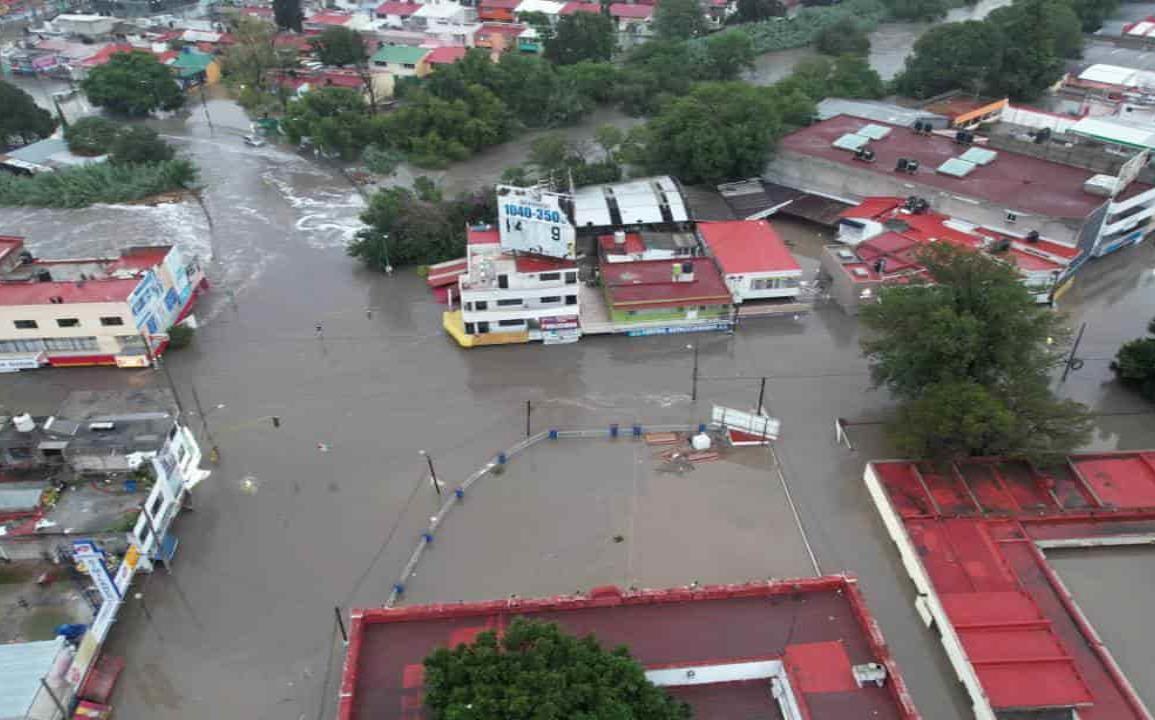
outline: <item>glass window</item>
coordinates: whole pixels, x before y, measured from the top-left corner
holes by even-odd
[[[120,326],[124,325],[123,318],[116,316],[100,317],[100,324],[103,326]]]
[[[464,325],[464,329],[465,333],[470,335],[475,334],[475,327],[474,323],[470,322],[466,322]]]
[[[524,321],[519,319],[515,319],[513,320],[503,320],[499,321],[498,325],[505,327],[518,327],[522,326]]]
[[[523,300],[519,298],[515,298],[513,299],[501,299],[496,302],[497,306],[501,307],[518,306],[522,306]]]
[[[565,280],[566,284],[576,284],[577,280],[577,272],[567,272],[565,275]]]
[[[577,305],[577,295],[567,295],[566,298],[566,305]]]
[[[546,296],[540,298],[540,302],[544,304],[561,303],[561,296]]]
[[[39,324],[34,320],[15,320],[14,324],[17,329],[37,329]]]
[[[476,301],[474,304],[475,309],[480,311],[487,309],[488,305],[487,301]]]
[[[75,318],[58,318],[56,321],[58,327],[64,328],[68,328],[79,327],[80,323],[79,319]]]
[[[555,281],[561,279],[561,274],[557,272],[550,273],[540,273],[538,278],[542,281]]]

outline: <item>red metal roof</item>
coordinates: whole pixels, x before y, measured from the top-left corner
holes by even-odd
[[[423,5],[419,3],[394,1],[388,1],[378,5],[375,11],[377,15],[394,15],[407,17],[418,11]]]
[[[730,275],[747,273],[801,271],[802,269],[767,220],[740,220],[717,222],[700,222],[697,227],[702,237],[721,267],[723,273]]]
[[[565,4],[560,11],[560,15],[571,15],[580,12],[595,14],[600,14],[601,10],[600,3],[590,2],[583,2],[575,0]]]
[[[148,51],[136,48],[126,43],[117,44],[113,43],[102,47],[94,54],[80,61],[80,65],[90,68],[99,66],[108,62],[114,54],[121,53],[127,53],[135,51],[144,52]]]
[[[654,7],[649,5],[618,3],[614,3],[610,5],[610,16],[617,18],[647,19],[652,16]]]
[[[125,301],[140,282],[139,277],[126,279],[104,279],[79,282],[0,282],[0,306],[50,304],[50,298],[57,297],[63,298],[63,303],[96,303]]]
[[[995,710],[1078,707],[1081,720],[1144,720],[1150,716],[1063,587],[1035,541],[1101,539],[1118,536],[1155,534],[1155,451],[1071,456],[1067,463],[1048,467],[1045,474],[1021,461],[977,460],[939,468],[908,462],[877,462],[870,465],[887,500],[884,506],[897,515],[917,563],[921,564],[988,698]]]
[[[505,9],[514,10],[521,4],[522,0],[482,0],[477,7],[484,9]]]
[[[615,588],[597,588],[588,595],[360,610],[354,610],[339,702],[339,720],[415,720],[425,716],[421,706],[422,660],[433,648],[471,641],[483,630],[503,630],[516,616],[555,622],[574,635],[595,634],[605,648],[624,644],[644,667],[654,668],[712,664],[760,659],[782,659],[803,714],[810,720],[842,720],[866,716],[875,720],[915,720],[920,717],[853,578],[838,576],[741,585],[623,592]],[[737,682],[674,688],[671,693],[691,704],[700,718],[775,717],[778,710],[765,682]],[[859,689],[849,667],[868,661],[885,665],[889,677],[882,688],[869,683]]]
[[[575,260],[532,256],[516,256],[515,263],[516,270],[520,273],[530,273],[547,272],[553,270],[557,270],[576,269],[576,265]]]
[[[500,236],[499,231],[495,228],[476,228],[470,227],[467,232],[467,245],[479,245],[500,244]]]
[[[995,160],[962,178],[936,173],[935,169],[947,160],[961,155],[963,149],[950,138],[937,135],[925,136],[915,134],[908,128],[892,126],[890,134],[882,140],[871,141],[870,147],[876,154],[876,163],[863,163],[855,160],[853,153],[833,147],[831,143],[844,134],[852,133],[870,123],[862,119],[840,115],[788,134],[781,142],[780,151],[818,158],[863,171],[893,176],[898,158],[917,159],[922,167],[917,175],[905,176],[904,182],[927,186],[968,197],[985,200],[1003,208],[1037,213],[1058,218],[1081,219],[1105,203],[1107,199],[1084,192],[1083,183],[1096,173],[1000,149]],[[1152,187],[1144,183],[1133,182],[1117,200],[1124,200]]]
[[[613,235],[603,235],[598,238],[599,244],[603,252],[607,254],[638,254],[642,253],[647,249],[639,233],[625,233],[625,244],[620,246],[615,243],[615,239]]]
[[[479,33],[490,35],[501,35],[511,37],[516,37],[527,28],[522,24],[486,22],[482,24]]]
[[[685,260],[659,260],[601,264],[601,276],[610,304],[616,308],[627,309],[638,309],[669,306],[703,304],[729,304],[733,298],[714,263],[708,258],[699,257]],[[694,279],[690,281],[674,281],[673,267],[687,262],[693,263]]]
[[[463,58],[467,52],[467,48],[459,46],[444,46],[433,49],[426,57],[425,60],[429,65],[441,65],[452,64]]]
[[[318,25],[331,25],[342,26],[348,23],[352,18],[351,14],[339,12],[319,12],[306,19],[306,23]]]
[[[122,251],[120,256],[111,262],[107,268],[107,272],[111,273],[121,270],[130,270],[137,271],[146,270],[162,264],[173,247],[167,246],[144,246],[128,248]]]

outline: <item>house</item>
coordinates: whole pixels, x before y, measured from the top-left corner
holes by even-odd
[[[455,63],[463,58],[468,51],[468,48],[459,46],[445,46],[432,49],[425,58],[425,62],[429,67],[431,71],[442,65],[449,65]]]
[[[430,67],[425,59],[430,53],[429,49],[416,47],[383,45],[373,55],[370,61],[373,67],[388,71],[395,76],[402,77],[423,77],[430,72]]]
[[[305,31],[322,31],[330,27],[345,27],[349,25],[354,16],[350,13],[334,11],[323,11],[315,13],[304,20],[302,26]]]
[[[650,260],[601,264],[600,272],[606,304],[611,321],[618,325],[646,325],[666,332],[669,327],[711,329],[722,329],[732,325],[733,298],[713,260],[703,257],[674,260]]]
[[[168,65],[173,71],[179,84],[184,89],[206,85],[214,85],[220,81],[221,73],[220,65],[213,55],[186,49],[177,55]]]
[[[395,0],[389,0],[376,7],[375,12],[377,19],[385,21],[386,26],[394,28],[402,28],[407,20],[423,6],[419,3],[411,2],[402,2]]]
[[[481,0],[478,5],[478,18],[484,22],[515,22],[515,11],[522,2],[522,0]]]
[[[614,19],[619,34],[635,41],[649,37],[651,33],[651,26],[654,9],[652,5],[617,3],[612,3],[609,8],[610,17]]]
[[[598,238],[599,260],[603,263],[636,262],[650,260],[669,260],[693,258],[704,254],[698,241],[692,231],[670,232],[644,230],[629,232],[621,230]]]
[[[526,29],[525,25],[518,24],[486,22],[482,24],[475,34],[474,43],[476,47],[489,49],[495,55],[517,47],[518,38]]]
[[[489,226],[477,226],[468,229],[466,265],[457,276],[457,289],[461,310],[446,312],[442,321],[446,330],[463,347],[496,344],[521,343],[538,340],[550,344],[575,341],[580,337],[578,269],[574,260],[511,254],[503,250],[498,230]]]
[[[39,260],[24,250],[22,237],[1,237],[0,242],[0,367],[12,370],[42,366],[115,365],[122,367],[142,367],[150,364],[150,354],[164,348],[167,330],[190,314],[197,296],[208,285],[199,262],[174,246],[150,246],[127,248],[119,257],[58,260]]]
[[[527,22],[527,16],[540,14],[546,18],[552,26],[556,24],[561,11],[565,6],[565,2],[557,2],[554,0],[522,0],[514,11],[515,19],[520,22]]]
[[[710,255],[715,259],[737,305],[749,300],[792,299],[799,295],[802,269],[769,223],[764,220],[740,220],[724,222],[700,222],[697,229]]]
[[[14,174],[27,175],[53,171],[66,168],[105,162],[108,156],[80,156],[71,152],[64,138],[47,138],[0,155],[0,169]]]
[[[118,21],[115,17],[92,14],[62,14],[57,16],[51,21],[54,27],[66,34],[82,36],[88,38],[95,38],[111,34]]]
[[[581,12],[593,14],[601,14],[601,4],[597,2],[586,2],[582,0],[572,0],[564,5],[560,11],[559,15],[570,15]]]
[[[1048,154],[1048,148],[1008,144],[1004,139],[980,137],[968,131],[943,133],[839,115],[786,135],[764,174],[767,180],[784,186],[854,204],[876,196],[919,197],[942,214],[1019,239],[1034,235],[1079,252],[1080,262],[1142,241],[1149,231],[1155,211],[1155,187],[1136,179],[1145,164],[1145,157],[1111,155],[1100,150],[1089,150],[1100,170],[1066,162],[1069,154]]]
[[[1050,303],[1075,255],[1073,250],[1039,237],[1021,239],[958,220],[923,207],[915,198],[878,197],[868,199],[861,204],[844,212],[837,236],[842,244],[824,247],[820,262],[823,273],[831,279],[830,295],[848,314],[857,314],[860,305],[876,301],[881,287],[932,279],[919,259],[919,251],[933,243],[947,243],[960,248],[983,252],[1014,266],[1038,303]]]
[[[419,10],[410,16],[414,29],[430,31],[437,27],[462,26],[472,23],[476,16],[475,12],[471,9],[454,2],[442,2],[422,5]]]

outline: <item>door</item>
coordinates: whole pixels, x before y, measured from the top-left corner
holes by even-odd
[[[498,276],[498,284],[499,288],[504,289],[508,289],[509,285],[508,279],[508,275],[504,274]]]

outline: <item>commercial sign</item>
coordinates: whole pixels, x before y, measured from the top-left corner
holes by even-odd
[[[498,203],[498,222],[501,247],[505,250],[561,258],[573,258],[575,254],[576,231],[562,204],[564,196],[534,188],[522,188],[500,185],[496,188]]]
[[[777,439],[781,425],[780,420],[764,415],[745,412],[732,408],[714,405],[712,413],[712,421],[718,425],[724,428],[770,439]]]
[[[129,547],[117,572],[115,579],[115,585],[118,591],[123,595],[127,588],[134,574],[140,558],[140,551],[135,544]]]
[[[693,325],[652,327],[632,329],[626,332],[627,337],[635,337],[704,332],[729,329],[731,325],[728,321]]]
[[[98,590],[105,604],[114,603],[121,601],[121,594],[117,589],[104,561],[104,553],[91,540],[75,540],[73,544],[73,553],[75,560],[84,567]]]
[[[7,356],[9,357],[0,358],[0,373],[13,372],[26,369],[37,369],[47,362],[46,355],[42,352]]]

